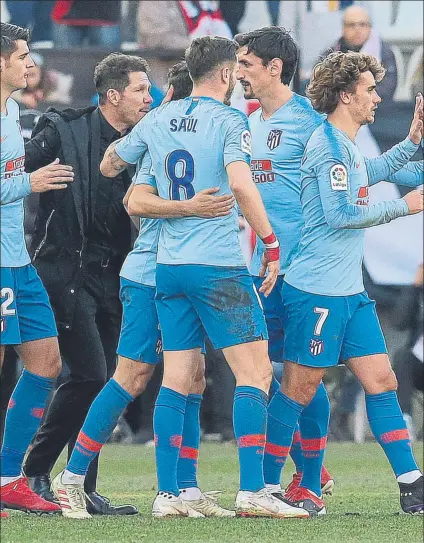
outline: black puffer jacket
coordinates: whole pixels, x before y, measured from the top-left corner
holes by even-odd
[[[71,165],[75,175],[74,180],[67,189],[52,191],[40,194],[39,203],[30,249],[34,264],[48,292],[55,314],[58,328],[71,329],[77,292],[82,283],[84,270],[87,262],[92,256],[86,235],[88,219],[88,191],[95,187],[99,177],[100,151],[100,124],[99,111],[95,106],[83,109],[69,109],[59,112],[51,107],[38,121],[31,140],[25,145],[26,159],[26,171],[31,172],[59,158],[61,163]],[[128,241],[122,246],[120,254],[108,254],[107,248],[101,257],[107,259],[113,258],[116,267],[120,267],[131,247],[131,234],[130,221],[128,217]],[[130,173],[125,173],[125,183],[127,189],[131,181]],[[90,171],[93,173],[89,183]]]

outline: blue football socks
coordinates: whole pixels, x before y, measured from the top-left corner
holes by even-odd
[[[95,457],[111,435],[117,423],[119,418],[123,413],[127,406],[134,398],[112,378],[109,381],[100,392],[93,402],[78,437],[73,451],[66,468],[67,471],[75,474],[82,475],[86,474],[90,463]]]
[[[237,386],[235,390],[233,410],[234,431],[237,442],[238,448],[240,471],[240,490],[256,492],[265,487],[263,472],[263,461],[266,433],[268,396],[264,392],[257,388],[248,386]]]
[[[47,398],[54,385],[55,379],[43,377],[32,373],[24,369],[10,399],[5,422],[5,428],[0,460],[1,475],[5,477],[15,477],[21,474],[22,463],[26,452],[34,435],[38,428],[42,419]]]

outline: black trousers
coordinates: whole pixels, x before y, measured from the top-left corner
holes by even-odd
[[[413,392],[416,390],[423,391],[424,385],[424,364],[414,356],[410,349],[407,347],[396,352],[393,358],[393,364],[398,382],[398,397],[400,406],[403,413],[412,414],[412,404]]]
[[[61,353],[70,371],[68,378],[57,390],[47,411],[44,421],[36,435],[25,463],[24,470],[28,477],[49,473],[67,444],[69,457],[92,402],[114,371],[116,366],[116,352],[121,322],[122,310],[119,298],[119,268],[103,267],[99,261],[89,264],[84,277],[83,287],[78,290],[72,329],[59,331],[59,344]],[[93,492],[96,488],[98,457],[91,463],[85,482],[85,492]]]

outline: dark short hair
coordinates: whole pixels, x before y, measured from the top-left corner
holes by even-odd
[[[129,84],[129,74],[133,72],[142,72],[149,73],[149,67],[146,61],[141,57],[119,53],[111,53],[97,64],[94,71],[94,82],[96,90],[99,96],[99,104],[105,104],[107,99],[107,90],[114,89],[121,93]]]
[[[30,38],[30,30],[19,26],[7,23],[1,22],[1,55],[7,58],[17,49],[16,41],[21,40],[29,42]]]
[[[193,83],[188,70],[187,63],[184,61],[180,61],[171,67],[168,72],[168,85],[171,86],[172,85],[174,89],[172,99],[177,100],[185,98],[191,94],[193,86]]]
[[[238,62],[236,57],[238,46],[236,42],[227,38],[206,36],[194,39],[185,54],[185,58],[191,78],[194,82],[199,80],[214,71],[217,67],[226,62]]]
[[[385,76],[385,70],[381,63],[373,56],[351,51],[347,52],[342,52],[338,51],[330,54],[314,67],[306,93],[309,98],[315,110],[322,113],[330,114],[334,112],[340,100],[340,92],[354,92],[362,73],[370,71],[378,84]]]
[[[295,73],[299,58],[299,50],[289,31],[281,27],[275,26],[270,26],[249,32],[237,34],[235,38],[240,47],[247,46],[247,52],[252,53],[257,57],[262,60],[262,63],[265,67],[272,59],[276,58],[281,59],[283,63],[283,67],[281,75],[281,80],[285,85],[289,85]]]

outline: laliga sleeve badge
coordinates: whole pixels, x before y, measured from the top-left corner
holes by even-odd
[[[251,155],[251,136],[250,131],[246,130],[244,130],[241,135],[241,148],[244,153]]]
[[[340,191],[346,191],[348,188],[348,175],[345,166],[341,164],[337,164],[332,167],[330,171],[330,175],[331,187],[333,190]]]

